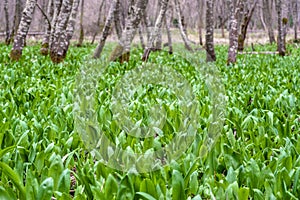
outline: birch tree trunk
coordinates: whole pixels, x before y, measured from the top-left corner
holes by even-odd
[[[118,45],[116,46],[110,56],[110,61],[114,61],[118,60],[122,63],[126,61],[128,62],[130,57],[130,46],[135,35],[138,29],[139,24],[144,13],[147,5],[148,4],[148,0],[138,0],[131,6],[130,7],[130,12],[126,19],[125,26],[124,30],[123,30],[121,38]]]
[[[270,5],[270,0],[263,0],[263,12],[264,20],[268,30],[269,41],[271,44],[276,42],[273,28],[272,23],[272,19],[273,19],[272,15],[272,11]]]
[[[45,34],[43,38],[42,45],[40,51],[41,54],[46,56],[47,55],[49,54],[49,46],[51,31],[51,24],[49,24],[47,19],[45,19],[45,23],[46,25],[45,30],[46,28]],[[52,18],[51,19],[52,21],[53,17],[52,19],[54,12],[54,4],[53,0],[49,0],[48,4],[47,13],[48,17]]]
[[[10,43],[10,34],[9,25],[9,21],[8,6],[8,0],[4,0],[4,4],[5,20],[5,41],[6,45],[9,45]]]
[[[229,42],[228,57],[227,64],[232,64],[236,63],[236,58],[238,43],[238,26],[237,17],[238,9],[236,8],[234,0],[228,0],[230,16],[229,33]]]
[[[214,47],[214,15],[213,11],[214,7],[214,0],[206,0],[206,39],[205,43],[206,53],[206,60],[207,62],[211,62],[216,61],[216,57]]]
[[[285,44],[285,40],[286,28],[288,20],[284,15],[283,12],[284,12],[284,8],[282,0],[276,0],[277,13],[278,21],[278,35],[277,46],[279,53],[280,54],[278,55],[285,56],[286,51]]]
[[[60,11],[58,17],[56,25],[54,28],[53,41],[50,46],[50,56],[53,63],[59,63],[63,61],[66,56],[70,42],[74,32],[75,25],[79,4],[79,0],[63,0]]]
[[[180,11],[180,6],[178,0],[174,0],[176,13],[177,13],[178,20],[178,24],[180,31],[181,36],[183,40],[185,47],[187,50],[192,51],[192,49],[189,43],[189,41],[185,32],[184,29],[182,22],[182,17]]]
[[[156,21],[155,26],[152,33],[151,34],[149,43],[148,43],[143,55],[142,58],[143,61],[147,61],[151,52],[151,51],[155,50],[154,47],[154,43],[155,39],[157,39],[161,31],[162,26],[163,22],[163,20],[165,17],[166,12],[168,7],[168,1],[170,0],[161,0],[160,11],[157,17]]]
[[[80,33],[77,45],[79,47],[81,47],[83,43],[84,37],[83,21],[84,9],[84,0],[81,0],[81,6],[80,4],[81,9],[80,16]]]
[[[250,10],[247,10],[242,17],[242,21],[241,26],[240,33],[238,37],[238,51],[241,51],[241,53],[244,49],[244,45],[247,33],[247,29],[250,21],[253,15],[255,8],[257,4],[258,0],[255,0]]]
[[[94,54],[93,58],[98,59],[96,58],[100,58],[101,53],[105,44],[105,42],[109,34],[110,28],[111,30],[112,23],[114,19],[114,14],[118,4],[118,0],[112,0],[111,5],[108,16],[107,17],[104,28],[103,29],[99,43],[96,48]]]
[[[10,53],[10,57],[11,59],[16,61],[20,59],[22,55],[22,51],[25,43],[25,39],[27,35],[32,19],[37,0],[27,0],[26,3],[25,8],[23,12],[19,27],[17,33],[16,38],[15,36],[13,47]]]

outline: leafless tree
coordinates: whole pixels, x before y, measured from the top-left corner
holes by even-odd
[[[281,0],[276,0],[277,15],[278,21],[278,37],[277,46],[279,53],[279,55],[284,56],[285,56],[286,52],[286,45],[285,47],[286,41],[285,43],[286,35],[286,28],[288,23],[288,19],[286,15],[287,15],[285,8],[285,3]]]
[[[263,0],[263,11],[264,21],[266,24],[268,31],[269,40],[271,44],[275,42],[276,42],[272,22],[273,17],[272,16],[272,6],[273,4],[269,1],[271,0]]]
[[[169,0],[161,0],[160,10],[158,15],[156,21],[154,28],[151,34],[149,43],[148,43],[143,55],[142,59],[143,61],[147,61],[151,51],[154,50],[154,45],[155,39],[157,39],[158,38],[160,33],[161,33],[162,23],[163,25],[163,20],[165,17],[166,12],[168,7],[168,4]]]
[[[244,49],[244,44],[246,37],[247,33],[247,29],[250,21],[254,12],[254,10],[256,7],[258,0],[254,0],[254,1],[250,9],[245,10],[242,16],[241,24],[240,28],[240,32],[238,38],[238,51],[243,51]],[[245,3],[244,1],[243,3]],[[245,8],[245,5],[244,6]]]
[[[6,45],[9,45],[10,43],[10,34],[9,21],[8,6],[8,0],[4,0],[4,4],[5,20],[5,32],[6,36],[5,37],[5,41]]]
[[[52,34],[53,34],[52,38],[53,38],[50,45],[50,56],[53,63],[59,63],[63,61],[66,56],[72,36],[73,36],[77,13],[79,5],[79,0],[63,0],[58,14],[57,19],[53,20],[56,22],[52,28]]]
[[[37,1],[38,0],[27,0],[24,11],[23,12],[19,27],[18,28],[17,34],[14,40],[13,48],[12,49],[10,53],[10,57],[12,60],[16,60],[16,61],[20,59],[22,55],[22,51],[25,44],[25,39],[27,35],[32,19],[32,18]]]
[[[48,2],[47,13],[48,17],[50,17],[50,19],[45,19],[45,34],[43,38],[42,45],[40,51],[41,54],[44,55],[48,55],[49,51],[49,43],[51,31],[51,23],[48,22],[48,20],[52,20],[52,19],[54,12],[54,2],[53,0],[49,0]]]
[[[80,29],[80,33],[77,45],[78,47],[82,46],[84,38],[84,31],[83,24],[84,8],[84,0],[81,0],[81,6],[80,4],[81,9],[80,14],[80,25],[79,23]]]
[[[108,37],[110,29],[111,29],[112,24],[114,17],[115,10],[119,8],[116,7],[120,4],[118,4],[119,0],[112,0],[110,10],[108,16],[106,20],[105,25],[102,32],[99,43],[96,48],[94,54],[93,58],[99,58],[103,49],[103,48],[105,44],[106,38]]]
[[[238,45],[238,21],[237,19],[239,11],[239,6],[237,5],[236,4],[235,0],[227,0],[228,2],[229,11],[230,15],[229,36],[229,42],[228,57],[227,64],[234,63],[236,63],[236,57]]]
[[[119,60],[121,63],[125,61],[129,62],[130,54],[130,46],[135,35],[144,12],[148,3],[148,0],[136,0],[136,2],[132,3],[129,9],[129,13],[126,19],[125,27],[124,28],[119,43],[114,49],[110,56],[110,60],[113,61]]]
[[[292,0],[293,13],[294,29],[294,40],[297,41],[298,39],[298,33],[297,35],[298,27],[298,16],[299,18],[298,11],[298,1],[296,0]]]
[[[216,57],[214,47],[214,15],[213,11],[214,5],[214,0],[206,0],[206,40],[205,44],[206,52],[206,61],[209,62],[216,61]]]

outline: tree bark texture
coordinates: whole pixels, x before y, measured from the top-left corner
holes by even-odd
[[[94,54],[93,58],[98,59],[96,58],[100,58],[101,53],[105,44],[105,42],[109,34],[112,24],[112,23],[114,19],[114,15],[115,11],[117,8],[118,4],[118,0],[112,0],[110,9],[108,15],[106,19],[105,25],[102,32],[99,43],[96,48]]]
[[[206,55],[206,60],[207,62],[211,62],[216,61],[216,57],[214,47],[214,15],[213,11],[214,5],[214,0],[206,0],[206,37],[205,41]]]
[[[284,56],[285,56],[286,51],[285,44],[285,40],[286,28],[288,20],[284,15],[283,12],[283,4],[282,0],[276,0],[277,13],[278,23],[278,35],[277,46],[279,53],[279,55]]]
[[[154,45],[155,39],[158,39],[159,35],[161,32],[161,30],[163,22],[168,6],[168,1],[170,0],[162,0],[161,3],[160,7],[160,11],[157,17],[156,21],[155,26],[152,33],[151,34],[149,43],[148,43],[143,55],[142,59],[143,61],[147,61],[149,57],[151,51],[154,50]]]
[[[236,63],[236,59],[238,43],[238,25],[237,16],[239,11],[238,7],[236,8],[234,0],[228,0],[230,16],[229,33],[229,44],[228,55],[227,64],[232,64]]]
[[[66,56],[69,47],[70,41],[73,35],[76,21],[76,17],[78,12],[79,2],[79,0],[63,0],[59,14],[57,17],[57,21],[55,27],[53,28],[54,30],[53,37],[53,41],[50,45],[50,56],[53,63],[59,63],[63,61]]]
[[[148,0],[136,0],[136,2],[130,6],[129,13],[129,14],[126,19],[125,26],[124,30],[123,30],[121,38],[118,45],[116,46],[110,56],[110,61],[114,61],[118,60],[122,63],[126,61],[127,62],[129,61],[130,55],[130,46],[135,35],[138,29],[139,24],[143,15],[144,15],[145,10],[148,3]]]
[[[10,56],[12,60],[16,60],[16,61],[20,59],[22,55],[22,51],[25,44],[25,39],[27,35],[32,19],[37,0],[27,0],[26,3],[25,8],[22,14],[22,16],[17,33],[16,38],[15,36],[13,47],[10,53]]]

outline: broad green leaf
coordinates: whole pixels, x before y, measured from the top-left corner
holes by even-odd
[[[136,192],[136,194],[141,196],[142,197],[147,200],[156,200],[156,198],[155,198],[149,194],[144,192]]]
[[[45,179],[41,184],[38,190],[38,192],[37,199],[42,200],[50,200],[53,194],[54,186],[54,182],[52,177],[48,177],[50,178]]]
[[[172,199],[175,200],[179,200],[186,199],[186,197],[184,187],[184,180],[180,172],[176,170],[173,170],[172,177]]]

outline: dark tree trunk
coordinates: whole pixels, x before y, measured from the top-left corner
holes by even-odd
[[[214,5],[214,0],[206,0],[206,40],[205,44],[206,52],[206,60],[207,62],[211,62],[216,61],[216,57],[214,47],[214,15],[213,11]]]
[[[22,11],[21,10],[21,1],[19,0],[15,0],[15,11],[13,23],[13,30],[11,32],[9,41],[10,43],[14,41],[14,37],[17,33],[21,18]]]
[[[294,24],[294,40],[297,41],[298,39],[298,33],[297,35],[298,27],[298,15],[299,17],[298,12],[298,2],[297,0],[293,0],[293,6],[292,4],[293,8],[293,12]]]
[[[170,22],[172,19],[172,17],[168,15],[168,11],[166,14],[165,21],[166,29],[168,40],[169,54],[172,54],[173,53],[172,38],[170,28],[170,23],[172,22]]]
[[[120,0],[117,0],[116,9],[114,11],[114,21],[115,29],[119,40],[121,38],[122,34],[122,30],[121,17],[120,19],[121,15],[120,16],[121,9],[121,5]]]
[[[240,33],[238,37],[238,51],[241,51],[241,53],[244,49],[244,45],[247,33],[247,30],[248,26],[253,14],[258,1],[259,0],[255,0],[254,4],[253,5],[250,10],[248,10],[244,13],[241,25],[241,29]]]
[[[10,36],[9,21],[8,6],[8,0],[4,0],[4,4],[5,20],[5,41],[6,45],[9,45],[10,43]]]
[[[23,12],[19,27],[17,33],[16,38],[15,36],[13,47],[10,53],[10,55],[11,59],[16,61],[20,59],[22,55],[22,51],[25,44],[25,39],[27,35],[32,19],[37,0],[27,0],[25,8]]]
[[[80,20],[80,32],[79,39],[77,45],[79,47],[81,47],[83,43],[84,39],[84,32],[83,23],[84,7],[84,0],[81,0],[81,5]]]

